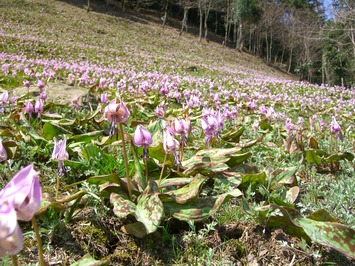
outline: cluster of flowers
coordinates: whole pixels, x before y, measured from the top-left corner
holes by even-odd
[[[35,171],[32,164],[20,170],[4,188],[0,192],[0,257],[8,255],[15,255],[23,248],[23,240],[22,231],[17,221],[30,221],[34,216],[40,205],[42,197],[38,176],[39,172]]]

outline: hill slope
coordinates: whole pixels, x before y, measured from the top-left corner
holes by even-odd
[[[57,56],[64,61],[86,61],[92,64],[104,65],[114,67],[123,67],[128,70],[171,73],[186,75],[186,69],[192,66],[196,67],[200,76],[212,78],[219,75],[231,75],[235,77],[248,77],[265,79],[265,76],[290,79],[291,77],[266,66],[261,60],[245,53],[240,53],[233,49],[225,48],[220,44],[209,42],[198,42],[197,37],[189,34],[179,35],[176,29],[168,27],[163,28],[151,17],[136,15],[132,13],[122,14],[116,7],[106,6],[105,1],[91,1],[93,11],[87,12],[85,5],[88,1],[60,1],[24,0],[14,1],[6,0],[0,2],[0,22],[2,26],[0,33],[2,37],[1,50],[10,53],[16,54],[19,46],[24,46],[27,58],[57,58]]]

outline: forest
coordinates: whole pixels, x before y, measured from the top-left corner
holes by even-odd
[[[224,38],[222,44],[254,55],[263,58],[266,63],[277,67],[284,71],[297,75],[299,79],[318,84],[338,85],[345,87],[353,87],[355,82],[355,1],[347,0],[214,0],[124,0],[120,1],[114,0],[105,0],[114,7],[120,6],[124,10],[128,8],[137,12],[147,9],[152,9],[162,13],[162,25],[166,25],[170,18],[178,18],[181,22],[180,34],[187,32],[194,27],[198,28],[199,40],[208,40],[212,33]]]

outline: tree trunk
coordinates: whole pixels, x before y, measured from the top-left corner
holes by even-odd
[[[243,38],[242,23],[243,22],[239,21],[238,26],[238,32],[237,39],[236,48],[240,51],[242,51],[243,47]]]
[[[204,17],[204,22],[205,32],[204,39],[207,40],[208,29],[208,25],[207,24],[210,10],[211,6],[211,0],[209,0],[208,3],[208,7],[206,8],[204,14],[205,12]]]
[[[224,39],[224,45],[227,45],[229,29],[230,22],[229,24],[230,7],[230,3],[229,0],[227,0],[227,10],[226,15],[224,21],[225,34]]]
[[[289,57],[289,61],[288,72],[292,71],[291,70],[292,60],[293,53],[293,49],[291,48]]]
[[[162,27],[164,28],[166,24],[167,20],[168,12],[168,0],[165,1],[164,10],[164,16],[162,18],[163,22],[162,23]]]
[[[199,18],[200,16],[199,23],[199,41],[203,40],[202,39],[203,22],[203,11],[201,3],[201,0],[199,0]]]
[[[180,31],[180,35],[181,35],[184,29],[185,29],[185,30],[187,34],[188,29],[187,26],[188,14],[189,8],[185,6],[184,9],[184,14],[182,22],[182,26]]]

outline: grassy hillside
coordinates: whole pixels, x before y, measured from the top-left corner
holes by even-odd
[[[296,81],[293,77],[265,65],[261,59],[224,47],[219,42],[198,42],[197,36],[185,33],[180,36],[177,29],[168,25],[164,29],[160,25],[160,17],[149,12],[137,13],[128,10],[123,14],[119,9],[106,5],[106,1],[91,0],[91,11],[87,12],[86,1],[22,0],[0,0],[0,140],[5,148],[0,150],[0,190],[26,165],[33,164],[42,188],[42,204],[36,215],[43,243],[45,260],[52,265],[353,265],[355,256],[354,244],[355,212],[353,204],[355,189],[354,149],[355,145],[355,91],[339,87],[319,86]],[[20,265],[33,265],[39,261],[36,238],[30,222],[20,222],[24,241],[18,257]],[[144,125],[153,136],[147,154],[134,137],[138,125]],[[68,156],[63,161],[62,169],[53,152],[60,139],[66,139]],[[97,264],[76,264],[88,253]],[[0,259],[0,266],[10,265],[11,257],[6,256]],[[166,142],[167,131],[175,133],[175,141]],[[0,256],[5,237],[0,234]],[[0,206],[4,207],[4,195],[0,191]],[[186,127],[184,133],[177,133],[179,126]],[[108,102],[118,101],[110,110]],[[118,112],[112,116],[109,110]],[[8,152],[6,160],[2,152]]]

